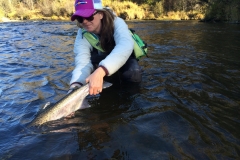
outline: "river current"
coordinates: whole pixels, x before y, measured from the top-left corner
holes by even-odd
[[[174,159],[227,159],[231,160],[240,158],[240,73],[240,26],[235,24],[211,24],[192,21],[130,21],[126,23],[132,28],[147,42],[149,57],[142,58],[139,62],[143,70],[143,81],[137,85],[117,83],[103,91],[100,96],[87,99],[91,107],[86,109],[77,111],[73,119],[61,119],[33,129],[27,127],[44,105],[48,102],[54,103],[66,95],[74,64],[73,44],[78,29],[74,22],[45,21],[26,21],[19,22],[0,23],[0,138],[0,159],[8,160],[59,159],[100,160],[104,159],[145,160]]]

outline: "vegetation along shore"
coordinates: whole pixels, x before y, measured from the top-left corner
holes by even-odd
[[[133,0],[129,1],[117,0],[103,0],[103,5],[108,6],[114,10],[116,14],[126,20],[197,20],[213,22],[221,22],[240,23],[240,0]],[[0,21],[23,20],[70,20],[70,16],[73,14],[74,8],[74,0],[68,1],[70,0],[0,0]]]

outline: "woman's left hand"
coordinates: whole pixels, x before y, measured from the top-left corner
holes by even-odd
[[[86,78],[86,83],[89,83],[89,94],[91,95],[95,95],[100,93],[101,91],[102,93],[103,79],[104,75],[105,77],[105,70],[104,72],[103,68],[100,67],[96,69],[91,75]]]

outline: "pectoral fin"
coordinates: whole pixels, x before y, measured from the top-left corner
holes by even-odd
[[[91,107],[89,104],[87,99],[85,98],[81,104],[80,103],[79,109],[83,109]]]
[[[107,88],[113,85],[111,84],[113,83],[111,83],[104,81],[103,84],[103,89]]]

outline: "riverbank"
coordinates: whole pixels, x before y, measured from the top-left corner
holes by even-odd
[[[15,19],[11,19],[6,17],[2,17],[0,18],[0,22],[15,22],[27,20],[56,20],[69,21],[70,19],[70,17],[59,17],[55,16],[51,17],[45,17],[41,16],[43,17],[37,17],[29,19],[21,19],[19,18]]]
[[[141,18],[130,18],[128,14],[123,14],[117,15],[120,17],[124,19],[125,20],[199,20],[199,21],[203,20],[204,16],[203,14],[196,14],[193,16],[190,14],[178,12],[169,12],[169,13],[163,16],[156,17],[153,15],[148,15],[146,18],[145,16]],[[54,15],[50,16],[45,16],[37,14],[34,14],[30,16],[21,17],[17,16],[11,17],[0,17],[0,22],[12,22],[16,21],[33,20],[56,20],[69,21],[71,16],[65,17],[67,16],[58,16]]]
[[[74,12],[74,8],[72,2],[66,1],[41,1],[34,5],[29,4],[21,2],[14,4],[12,3],[14,2],[8,3],[4,0],[2,5],[0,3],[0,21],[4,22],[14,20],[69,20],[71,16]],[[103,0],[103,6],[107,6],[111,8],[117,15],[125,20],[154,20],[152,19],[161,20],[189,20],[194,19],[200,20],[204,18],[204,13],[200,9],[181,11],[164,11],[163,4],[159,2],[155,3],[155,5],[151,4],[139,4],[129,1],[121,1],[123,2]]]
[[[148,4],[140,4],[129,1],[117,1],[103,0],[103,6],[107,6],[111,8],[117,15],[125,20],[197,20],[207,22],[221,22],[240,23],[240,12],[236,6],[235,3],[225,4],[220,3],[218,6],[216,3],[211,4],[206,2],[197,2],[191,5],[175,4],[169,8],[167,7],[168,1],[153,2]],[[0,21],[5,22],[16,20],[64,20],[68,21],[74,12],[74,7],[71,1],[62,0],[60,1],[54,0],[52,1],[42,0],[35,4],[30,3],[31,0],[24,2],[16,0],[17,1],[6,1],[0,0]],[[228,8],[224,10],[224,6]],[[233,8],[230,11],[229,8]]]

